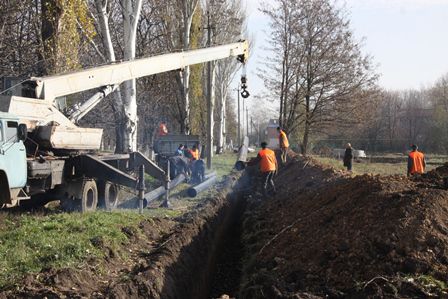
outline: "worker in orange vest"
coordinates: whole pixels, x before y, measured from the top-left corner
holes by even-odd
[[[279,127],[277,127],[277,130],[279,134],[279,144],[281,151],[281,157],[282,163],[286,163],[287,154],[289,146],[289,142],[286,133]]]
[[[263,185],[262,186],[263,196],[267,197],[267,191],[268,185],[270,185],[274,194],[276,193],[276,189],[273,180],[274,175],[275,175],[278,168],[276,156],[275,157],[275,152],[268,148],[266,142],[262,142],[261,145],[262,149],[258,153],[257,157],[249,162],[248,165],[254,165],[260,163],[260,170],[262,177],[262,181]]]
[[[164,136],[168,134],[168,130],[166,124],[165,120],[164,122],[163,120],[159,125],[158,135],[159,137]]]
[[[426,163],[425,158],[423,153],[418,151],[418,146],[414,144],[410,146],[412,150],[409,154],[408,157],[408,161],[407,174],[408,176],[416,174],[420,174],[424,173],[426,165]]]

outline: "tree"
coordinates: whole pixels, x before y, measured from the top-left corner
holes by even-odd
[[[87,39],[91,39],[94,35],[93,25],[88,14],[88,8],[85,0],[74,0],[70,1],[58,0],[41,0],[41,5],[42,31],[41,33],[43,46],[41,54],[45,61],[45,66],[42,71],[46,74],[51,74],[60,73],[80,68],[79,53],[83,44],[81,31]]]
[[[240,65],[234,58],[220,60],[215,62],[216,74],[216,97],[217,101],[216,106],[217,110],[216,117],[218,126],[216,131],[217,141],[217,153],[222,152],[226,141],[226,105],[229,86],[237,70],[239,69]],[[244,13],[241,7],[241,3],[237,1],[223,1],[215,5],[213,9],[213,21],[215,28],[219,28],[214,35],[214,43],[221,44],[234,42],[240,37],[243,30]]]
[[[115,98],[116,123],[118,123],[116,145],[116,152],[137,151],[137,124],[138,120],[137,113],[136,80],[135,79],[124,82],[122,87],[123,97],[117,95]],[[131,60],[135,58],[136,48],[137,26],[140,15],[142,4],[142,0],[121,0],[118,2],[121,9],[123,30],[123,58],[126,60]],[[107,59],[111,62],[115,61],[115,54],[111,36],[109,19],[111,11],[112,4],[105,0],[95,0],[95,5],[99,20],[98,25],[102,39],[103,46],[106,52]]]
[[[371,95],[368,91],[372,89],[376,83],[377,75],[373,73],[370,58],[361,54],[359,45],[354,39],[343,10],[338,8],[329,0],[276,0],[275,5],[286,8],[281,10],[283,13],[277,15],[263,10],[271,20],[271,25],[274,32],[281,32],[278,38],[285,40],[281,48],[275,46],[271,48],[278,57],[282,58],[282,67],[277,67],[276,72],[265,77],[266,85],[274,87],[274,95],[282,95],[281,108],[283,116],[283,125],[290,134],[296,133],[299,128],[303,129],[301,145],[303,155],[308,152],[309,141],[312,134],[324,133],[334,126],[343,126],[357,121],[358,112]],[[280,83],[276,77],[281,79]],[[275,10],[271,7],[270,11]],[[279,71],[282,75],[278,76]]]
[[[430,145],[434,151],[448,153],[448,74],[446,74],[440,78],[428,92],[429,99],[432,110],[431,125],[427,140],[427,145]]]

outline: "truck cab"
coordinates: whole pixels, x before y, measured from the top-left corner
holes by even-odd
[[[14,204],[18,199],[18,195],[20,191],[27,184],[27,163],[25,146],[23,142],[26,138],[27,130],[25,124],[19,124],[19,119],[15,116],[8,113],[0,112],[0,207],[6,204]]]

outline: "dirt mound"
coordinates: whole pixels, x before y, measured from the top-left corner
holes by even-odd
[[[246,271],[245,283],[242,293],[242,298],[291,298],[298,295],[305,297],[310,296],[351,297],[355,298],[371,296],[400,297],[425,297],[432,294],[443,296],[444,282],[448,282],[448,191],[443,189],[443,179],[448,173],[448,166],[443,166],[423,176],[410,179],[399,176],[385,177],[366,175],[351,178],[343,173],[321,166],[313,160],[296,160],[287,165],[276,180],[278,191],[277,196],[260,204],[253,203],[244,225],[244,242],[250,253],[246,258],[251,261]]]
[[[448,163],[446,163],[446,164],[424,174],[413,177],[412,180],[417,183],[419,187],[435,188],[435,189],[439,188],[440,189],[448,189]]]

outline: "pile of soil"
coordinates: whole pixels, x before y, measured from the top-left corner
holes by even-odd
[[[448,164],[419,177],[383,176],[364,175],[353,177],[346,173],[322,166],[314,160],[295,158],[280,173],[276,180],[278,195],[265,201],[255,197],[248,205],[244,226],[243,241],[246,248],[246,266],[241,294],[241,298],[296,298],[333,297],[354,298],[375,296],[392,298],[440,296],[448,296],[446,286],[443,282],[448,282],[448,193],[442,179],[448,176]]]

